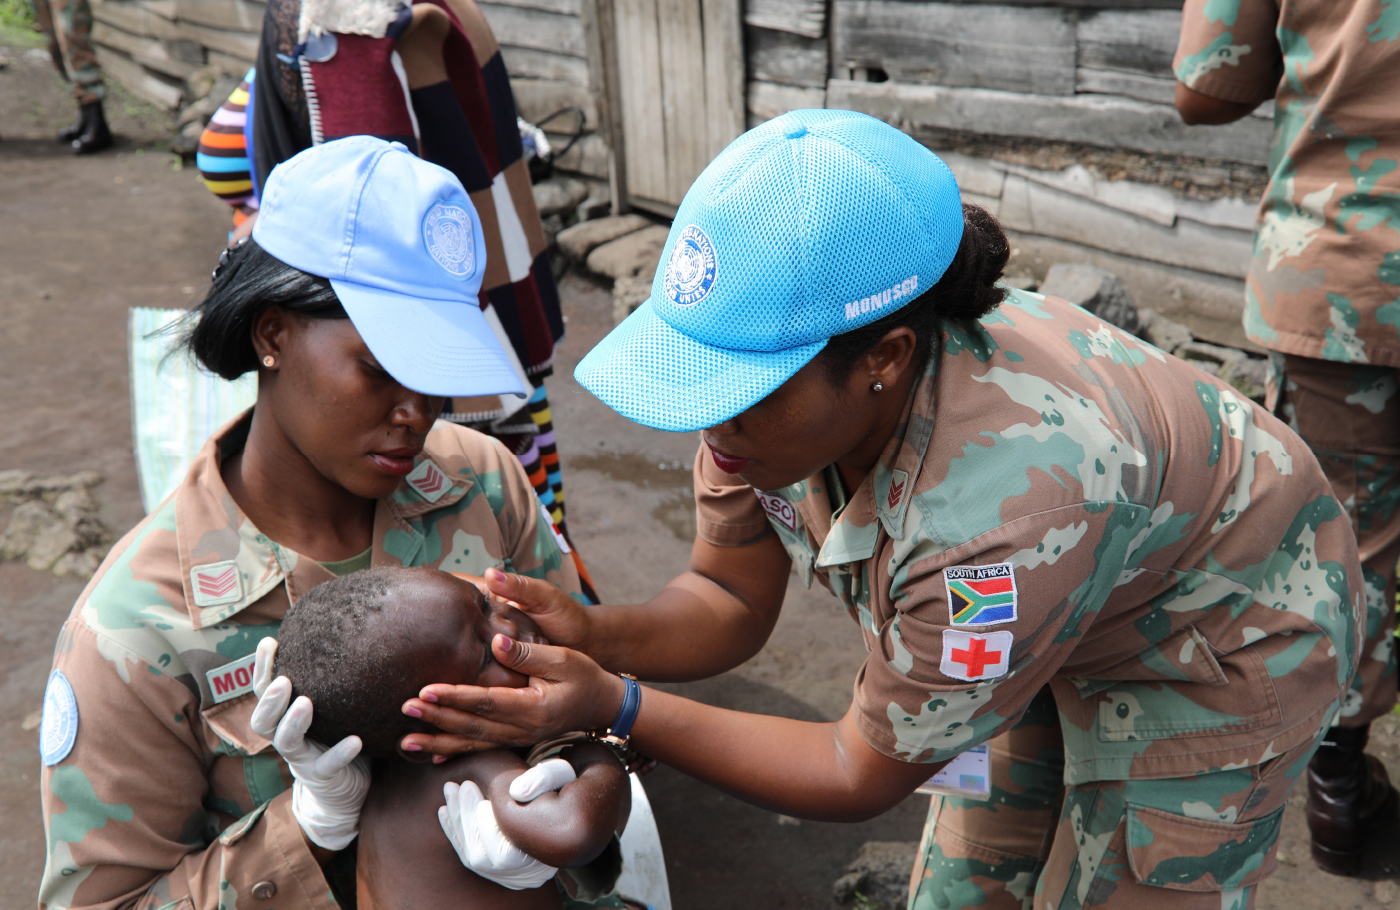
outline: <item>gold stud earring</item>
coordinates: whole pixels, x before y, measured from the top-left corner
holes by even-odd
[[[273,368],[276,364],[276,359],[271,355],[267,355],[262,360],[262,364],[268,368]]]
[[[877,380],[872,387],[872,391],[877,392],[877,393],[883,390],[883,384]]]

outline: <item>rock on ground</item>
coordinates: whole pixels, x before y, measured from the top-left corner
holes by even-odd
[[[563,215],[572,213],[576,206],[588,196],[588,186],[581,181],[565,177],[553,177],[548,180],[535,184],[533,190],[536,204],[542,218],[546,218],[552,215]]]
[[[1061,298],[1076,304],[1125,331],[1135,334],[1139,328],[1139,316],[1130,291],[1120,278],[1108,270],[1081,263],[1055,263],[1049,268],[1045,280],[1039,284],[1039,293]]]
[[[587,267],[593,272],[615,279],[626,276],[633,276],[643,273],[648,279],[653,275],[669,232],[668,228],[660,225],[652,225],[597,247],[586,258]]]
[[[613,288],[613,324],[619,324],[649,298],[653,281],[651,277],[639,276],[623,276],[616,279]]]
[[[1173,353],[1179,347],[1193,341],[1194,337],[1188,327],[1148,309],[1139,311],[1140,323],[1138,335],[1166,353]]]
[[[557,247],[570,258],[582,261],[597,247],[646,227],[652,223],[641,215],[629,214],[579,223],[562,231],[556,238]]]
[[[832,893],[835,900],[843,904],[853,904],[863,897],[860,903],[862,910],[904,910],[908,902],[908,890],[917,848],[917,841],[873,841],[863,844],[858,855],[846,869],[845,873],[833,884]]]

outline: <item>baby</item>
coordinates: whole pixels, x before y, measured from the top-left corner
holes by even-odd
[[[613,838],[630,812],[630,788],[623,767],[607,747],[587,742],[565,746],[559,755],[573,765],[578,779],[522,805],[510,797],[509,785],[529,767],[523,754],[503,749],[471,754],[433,766],[397,748],[404,734],[432,729],[401,712],[401,705],[430,683],[524,687],[529,679],[495,662],[489,644],[497,633],[527,642],[545,642],[530,617],[484,595],[469,582],[434,569],[377,567],[338,578],[312,588],[288,611],[279,631],[275,674],[289,677],[295,696],[307,695],[315,706],[308,738],[332,744],[353,733],[363,740],[362,755],[372,760],[372,784],[360,817],[357,865],[357,889],[360,909],[466,907],[520,910],[561,906],[559,892],[553,883],[523,891],[508,890],[467,870],[437,822],[446,784],[471,781],[490,802],[501,831],[522,851],[549,865],[564,869],[579,897],[596,895],[600,881],[616,875],[619,859]]]

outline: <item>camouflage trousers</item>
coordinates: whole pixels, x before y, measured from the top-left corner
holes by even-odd
[[[1396,613],[1396,566],[1400,553],[1400,426],[1400,387],[1394,368],[1314,359],[1273,353],[1266,406],[1298,433],[1316,455],[1337,497],[1351,519],[1361,561],[1366,599],[1365,638],[1359,667],[1343,709],[1339,726],[1362,726],[1391,711],[1396,702],[1397,684],[1394,632]]]
[[[84,104],[102,100],[105,96],[105,88],[91,37],[93,19],[88,0],[32,0],[37,24],[47,39],[49,52],[60,72],[71,84],[73,96],[78,103]]]
[[[1063,782],[1064,745],[1054,700],[1047,687],[1035,698],[1026,714],[1011,730],[991,742],[992,793],[988,802],[934,796],[911,878],[909,910],[1080,910],[1157,910],[1246,910],[1254,905],[1258,884],[1275,870],[1275,848],[1285,802],[1317,745],[1317,740],[1254,766],[1182,778],[1094,782],[1066,787]]]

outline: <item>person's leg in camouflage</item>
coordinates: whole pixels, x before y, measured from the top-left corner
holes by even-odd
[[[989,801],[934,796],[911,878],[910,910],[959,910],[966,907],[982,910],[1029,910],[1035,885],[1043,867],[1058,820],[1063,792],[1064,747],[1055,701],[1048,688],[1041,691],[1016,726],[990,742],[992,789]]]
[[[1258,886],[1276,867],[1276,844],[1286,800],[1317,744],[1312,741],[1259,765],[1183,778],[1097,782],[1068,787],[1056,835],[1033,902],[1037,910],[1245,910],[1254,906]]]
[[[1400,555],[1400,384],[1393,368],[1319,360],[1275,354],[1267,404],[1309,444],[1352,521],[1362,565],[1366,600],[1366,634],[1359,667],[1337,726],[1329,732],[1310,766],[1308,816],[1314,858],[1323,869],[1338,874],[1353,875],[1359,872],[1367,830],[1385,813],[1395,811],[1396,800],[1382,763],[1365,753],[1371,721],[1390,712],[1396,703],[1396,664],[1394,646],[1396,563]]]
[[[70,142],[76,154],[88,154],[110,147],[113,141],[103,108],[105,88],[91,37],[93,19],[88,0],[33,0],[37,22],[48,40],[49,50],[60,70],[71,85],[73,96],[80,109],[79,119],[74,125],[59,132],[59,141]]]

